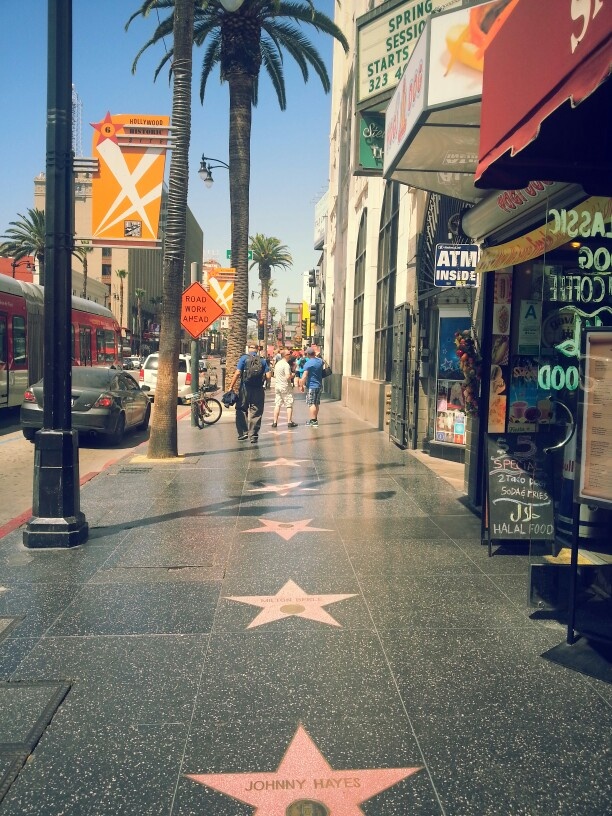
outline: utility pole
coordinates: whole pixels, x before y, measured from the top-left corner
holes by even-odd
[[[193,393],[196,393],[199,389],[199,340],[192,337],[190,351],[191,355],[190,364],[191,378]],[[191,276],[190,280],[191,284],[199,282],[198,266],[198,262],[192,262],[190,268]],[[191,400],[191,427],[197,427],[195,407],[195,400]]]

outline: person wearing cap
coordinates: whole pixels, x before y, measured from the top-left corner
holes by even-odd
[[[321,358],[316,356],[316,351],[313,347],[309,347],[306,351],[307,358],[300,381],[300,391],[306,391],[306,401],[309,411],[310,419],[306,424],[311,427],[318,427],[318,417],[323,377],[323,362]]]
[[[293,395],[291,387],[292,372],[290,363],[292,355],[290,349],[285,349],[281,352],[281,356],[274,366],[275,392],[275,403],[272,426],[273,428],[277,428],[281,407],[285,407],[287,414],[287,423],[289,428],[296,428],[298,424],[292,421],[293,405]]]
[[[257,443],[263,414],[265,398],[264,383],[266,379],[270,379],[271,375],[268,364],[265,358],[261,359],[263,370],[261,383],[251,384],[244,383],[244,374],[249,356],[260,356],[257,342],[248,342],[248,352],[239,358],[236,369],[229,384],[229,391],[234,390],[239,378],[241,382],[238,401],[236,405],[236,425],[239,441],[245,441],[250,437],[252,443]]]

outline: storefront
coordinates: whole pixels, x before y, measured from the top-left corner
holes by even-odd
[[[583,433],[580,405],[587,392],[601,400],[603,384],[584,372],[584,331],[612,326],[612,199],[587,196],[582,192],[581,200],[565,208],[551,207],[548,200],[531,210],[532,228],[496,246],[495,234],[474,236],[489,244],[481,253],[478,270],[483,275],[485,332],[483,336],[479,468],[485,480],[483,491],[487,499],[486,535],[494,546],[528,546],[530,565],[529,604],[541,614],[563,612],[568,603],[569,557],[576,517],[580,565],[578,627],[601,636],[609,629],[612,569],[611,514],[605,501],[576,505],[577,453]],[[603,485],[612,485],[612,430],[604,432],[610,420],[600,415],[597,468]],[[475,224],[484,222],[477,208],[464,218],[463,228],[471,233]],[[500,467],[501,455],[507,454],[507,466]]]
[[[486,534],[493,543],[515,547],[528,542],[530,565],[529,602],[532,610],[568,621],[568,643],[573,643],[575,632],[597,639],[610,639],[612,612],[612,450],[610,421],[612,310],[612,223],[610,133],[612,42],[609,20],[602,3],[565,4],[561,10],[553,0],[542,0],[536,5],[518,0],[485,55],[479,159],[474,181],[478,188],[518,188],[492,194],[463,219],[463,229],[484,246],[478,266],[483,276],[484,330],[479,459],[487,502]],[[500,224],[486,224],[495,208],[508,211]],[[515,60],[517,42],[521,43],[521,60]],[[581,485],[593,481],[594,489],[585,492]],[[534,177],[554,179],[549,182],[530,182]]]

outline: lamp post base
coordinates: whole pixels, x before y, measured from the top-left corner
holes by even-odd
[[[69,548],[82,544],[88,538],[88,524],[80,508],[79,483],[78,437],[77,431],[48,430],[44,429],[36,433],[35,450],[33,506],[33,515],[23,533],[23,544],[29,548]]]

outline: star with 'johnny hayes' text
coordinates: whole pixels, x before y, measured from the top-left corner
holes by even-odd
[[[276,772],[219,773],[215,774],[186,774],[187,778],[255,807],[254,816],[286,816],[290,813],[326,813],[335,816],[363,816],[363,811],[358,805],[421,770],[421,767],[348,770],[334,770],[327,761],[305,729],[300,724],[280,763]]]

